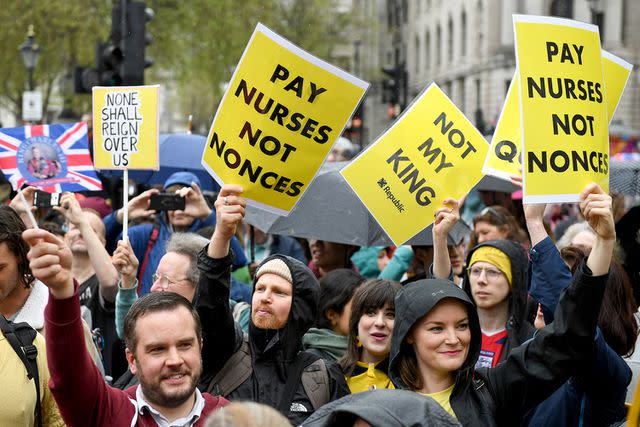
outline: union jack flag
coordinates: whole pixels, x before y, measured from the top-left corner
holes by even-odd
[[[0,129],[0,169],[16,191],[25,184],[37,187],[51,193],[67,191],[73,192],[87,190],[102,190],[101,180],[96,175],[88,148],[87,127],[85,123],[73,123],[69,124],[37,125],[13,128],[6,128]]]

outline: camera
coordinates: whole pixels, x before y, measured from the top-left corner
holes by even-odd
[[[37,190],[34,196],[34,206],[41,208],[46,208],[54,206],[60,206],[60,204],[62,193],[50,193],[43,191]]]
[[[169,193],[160,193],[151,195],[149,209],[158,211],[181,210],[185,210],[185,198]]]

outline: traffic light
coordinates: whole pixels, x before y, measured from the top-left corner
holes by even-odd
[[[91,93],[93,86],[106,86],[139,85],[144,84],[144,70],[153,64],[152,60],[145,58],[145,47],[152,42],[152,36],[146,32],[146,23],[153,18],[153,11],[145,6],[144,2],[130,1],[126,4],[125,25],[126,33],[122,33],[122,14],[120,5],[116,5],[112,10],[112,22],[110,36],[106,43],[97,43],[94,67],[75,67],[75,93]]]
[[[382,68],[383,73],[387,76],[382,82],[383,91],[382,94],[382,102],[385,103],[398,104],[400,97],[401,69],[397,66],[386,66]]]
[[[146,25],[153,17],[153,11],[142,2],[131,1],[127,3],[127,12],[126,16],[128,33],[123,38],[124,56],[121,69],[122,81],[123,85],[140,85],[144,84],[144,70],[153,64],[152,60],[145,58],[145,50],[146,46],[152,43],[152,36],[146,32]]]

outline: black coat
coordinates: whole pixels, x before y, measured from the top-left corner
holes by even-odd
[[[608,275],[593,277],[587,266],[583,264],[575,275],[573,283],[564,293],[555,312],[555,321],[537,333],[534,339],[512,350],[504,362],[494,368],[473,370],[481,348],[481,334],[477,313],[468,295],[452,283],[444,280],[423,280],[408,285],[400,291],[395,301],[396,317],[390,355],[390,376],[397,388],[407,388],[400,377],[398,366],[399,355],[413,350],[404,340],[412,326],[444,298],[453,298],[462,302],[468,307],[471,340],[467,358],[463,365],[455,374],[455,382],[450,401],[458,420],[465,426],[517,426],[523,414],[530,408],[548,397],[571,376],[577,373],[593,354],[594,339],[598,315]]]
[[[302,350],[302,337],[311,326],[316,316],[319,293],[319,283],[311,271],[301,262],[293,258],[281,255],[272,255],[264,260],[261,265],[274,258],[279,258],[285,262],[290,270],[293,278],[291,310],[286,325],[280,330],[261,330],[251,322],[249,326],[249,345],[253,371],[251,376],[226,397],[230,400],[248,400],[266,404],[275,408],[286,407],[282,412],[295,425],[300,425],[314,410],[299,378],[291,402],[281,402],[287,380],[297,359],[304,358],[306,367],[318,358]],[[218,328],[206,328],[203,338],[203,383],[213,378],[242,343],[242,334],[234,325],[232,314],[228,304],[232,253],[222,259],[208,258],[205,247],[198,256],[200,275],[197,294],[194,303],[203,324],[216,324]],[[337,364],[327,363],[330,386],[330,401],[339,398],[349,393],[345,379]]]

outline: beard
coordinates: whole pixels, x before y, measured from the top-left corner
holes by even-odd
[[[187,368],[177,370],[163,373],[158,377],[154,378],[148,378],[138,366],[138,377],[145,399],[150,403],[167,408],[175,408],[185,403],[188,399],[192,397],[200,378],[202,371],[202,364],[194,371]],[[189,380],[186,384],[179,388],[174,387],[170,389],[162,383],[163,380],[175,374],[184,374]]]
[[[264,329],[272,329],[274,330],[279,329],[284,325],[280,325],[280,323],[274,314],[270,312],[269,316],[258,316],[257,314],[258,308],[252,314],[251,319],[253,323],[257,328]]]

